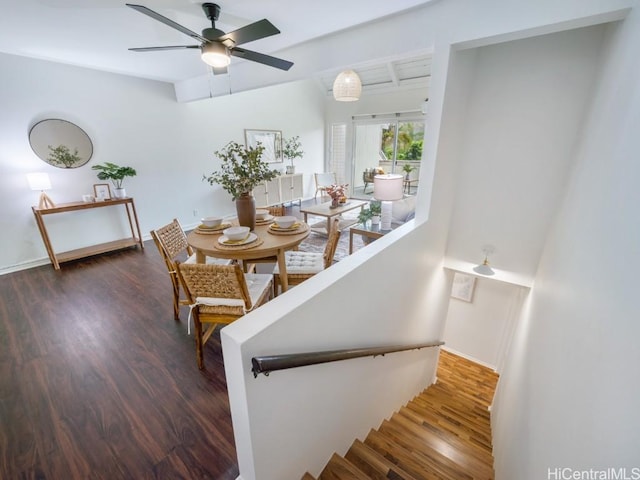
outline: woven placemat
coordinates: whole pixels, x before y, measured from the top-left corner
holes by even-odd
[[[204,227],[200,226],[196,227],[195,232],[199,234],[220,234],[222,233],[224,229],[231,227],[231,223],[224,223],[216,227]]]
[[[270,227],[267,231],[271,234],[278,235],[295,235],[299,234],[304,233],[310,229],[309,225],[304,222],[300,222],[300,227],[293,230],[280,230],[274,229]]]
[[[234,251],[251,249],[261,245],[264,241],[261,237],[257,237],[256,241],[247,244],[241,245],[227,245],[221,244],[216,240],[214,244],[214,248],[221,250],[232,250]]]
[[[273,218],[262,220],[260,220],[256,219],[256,225],[267,225],[272,223],[275,221],[275,217],[271,217]]]

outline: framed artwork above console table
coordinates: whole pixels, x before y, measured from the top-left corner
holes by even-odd
[[[59,270],[61,263],[103,253],[138,245],[144,249],[133,198],[121,198],[94,202],[75,202],[59,204],[51,208],[32,207],[35,218],[46,249],[54,269]],[[131,233],[131,237],[63,252],[56,252],[51,242],[44,219],[46,215],[90,209],[100,208],[123,205],[127,215]]]

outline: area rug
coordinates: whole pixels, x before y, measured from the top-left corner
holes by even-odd
[[[299,250],[322,253],[324,251],[327,240],[327,236],[320,233],[313,232],[299,245]],[[334,257],[334,262],[339,261],[349,255],[349,227],[345,227],[341,232],[341,234]],[[353,240],[353,252],[365,246],[361,236],[359,235],[354,235]],[[357,212],[347,212],[342,216],[346,220],[352,220],[356,225]],[[312,224],[319,221],[327,221],[322,217],[316,217],[310,215],[307,223]]]

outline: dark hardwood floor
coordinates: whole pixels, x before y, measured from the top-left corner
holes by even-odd
[[[200,372],[196,365],[194,339],[186,334],[187,307],[183,308],[181,323],[173,320],[170,282],[164,265],[153,243],[147,240],[144,251],[132,249],[64,264],[59,272],[48,266],[0,276],[0,479],[145,479],[149,478],[192,479],[236,479],[238,472],[219,337],[217,332],[204,349],[206,370]]]

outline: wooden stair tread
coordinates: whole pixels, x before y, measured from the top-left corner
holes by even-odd
[[[485,449],[478,446],[465,439],[443,427],[437,423],[431,423],[423,417],[415,415],[413,411],[406,407],[402,407],[398,413],[411,421],[421,428],[443,439],[457,449],[462,450],[466,454],[474,456],[477,459],[486,463],[488,462],[492,464],[493,460],[492,454]]]
[[[383,432],[388,429],[404,437],[407,445],[412,445],[416,450],[421,451],[432,450],[460,466],[463,471],[470,473],[475,477],[480,476],[484,478],[488,478],[493,476],[493,459],[489,454],[481,459],[476,457],[463,442],[446,439],[421,426],[417,425],[399,414],[394,414],[390,420],[382,425],[379,430]]]
[[[317,480],[369,480],[369,477],[359,469],[344,458],[334,453],[328,463],[319,476]]]
[[[365,439],[364,443],[401,468],[410,474],[420,478],[431,480],[432,479],[460,480],[445,475],[437,469],[435,465],[426,458],[414,454],[414,452],[406,449],[393,438],[383,434],[376,430],[372,430]]]
[[[470,412],[465,413],[458,408],[453,408],[438,401],[419,399],[414,399],[411,403],[419,409],[427,413],[430,411],[435,414],[447,419],[451,422],[473,432],[480,433],[487,437],[490,437],[490,425],[489,421],[480,421],[472,417]]]
[[[359,440],[356,440],[344,457],[369,476],[369,478],[376,480],[383,480],[387,479],[400,480],[420,480],[402,469]]]
[[[431,410],[427,407],[422,407],[415,403],[411,403],[407,405],[408,409],[416,411],[427,418],[431,424],[435,424],[456,435],[460,438],[468,441],[488,452],[492,452],[490,433],[480,431],[476,428],[470,427],[456,419],[455,416],[447,415],[441,412]]]

